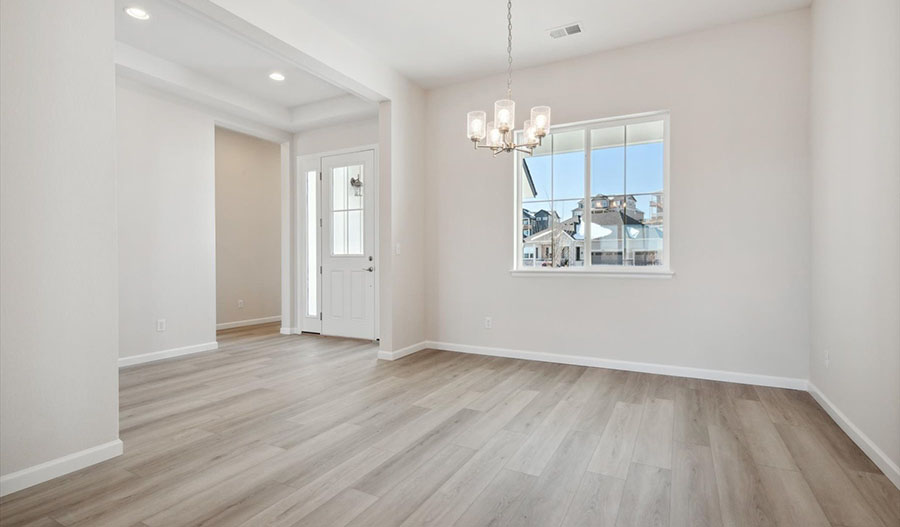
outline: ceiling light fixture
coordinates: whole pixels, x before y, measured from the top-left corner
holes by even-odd
[[[285,80],[285,76],[281,73],[276,71],[269,74],[269,78],[274,81],[279,82],[281,82]]]
[[[494,105],[494,121],[485,124],[486,116],[485,111],[472,111],[467,113],[467,136],[473,142],[474,148],[490,148],[495,156],[499,153],[517,151],[532,154],[534,149],[541,145],[542,139],[549,133],[551,111],[549,106],[536,106],[531,109],[530,119],[523,122],[522,138],[524,142],[519,144],[515,143],[515,102],[511,99],[512,65],[512,29],[511,0],[507,1],[508,40],[507,83],[506,98],[496,101]],[[484,140],[486,144],[479,144]]]
[[[150,17],[149,13],[145,10],[139,7],[133,6],[125,9],[126,14],[136,19],[144,21],[149,19]]]

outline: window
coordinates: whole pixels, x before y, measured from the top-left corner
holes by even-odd
[[[574,125],[555,127],[531,156],[518,153],[516,162],[517,200],[516,270],[531,271],[622,272],[668,274],[668,209],[667,168],[668,113],[659,112],[637,116],[601,120]]]
[[[318,172],[309,170],[306,175],[306,201],[307,217],[306,221],[307,229],[307,267],[307,316],[318,317],[317,295],[318,275],[317,253],[318,249],[317,229],[318,225],[318,214],[317,205],[318,197],[317,182]]]

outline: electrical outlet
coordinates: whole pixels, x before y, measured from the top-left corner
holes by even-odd
[[[484,328],[487,329],[492,329],[492,317],[485,317],[484,322]]]
[[[158,332],[162,332],[166,331],[167,323],[166,324],[166,319],[158,319],[156,325],[156,329]]]
[[[824,364],[827,369],[830,365],[830,351],[826,349],[825,351],[824,349]]]
[[[244,307],[244,301],[245,300],[241,299],[237,301],[237,305],[238,309],[243,309]]]

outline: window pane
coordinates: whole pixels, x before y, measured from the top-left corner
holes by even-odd
[[[552,213],[552,202],[547,201],[523,204],[522,224],[521,229],[523,240],[522,264],[526,267],[535,267],[550,266],[552,259],[552,245],[549,238]]]
[[[553,152],[552,171],[552,197],[554,201],[566,199],[580,199],[584,194],[584,177],[585,173],[584,160],[584,130],[576,130],[568,132],[553,134],[552,148]]]
[[[619,195],[624,194],[625,178],[625,154],[624,150],[625,132],[624,126],[606,128],[591,130],[591,196],[606,195]]]
[[[348,186],[346,187],[348,194],[348,209],[363,209],[363,202],[362,193],[363,187],[356,189],[349,183],[357,177],[361,183],[363,180],[363,165],[355,165],[347,167],[348,179]]]
[[[307,176],[307,201],[306,205],[307,211],[307,292],[307,316],[318,316],[317,299],[317,285],[318,277],[317,250],[318,246],[317,231],[318,216],[317,207],[317,171],[308,171]]]
[[[363,210],[355,210],[347,212],[348,248],[347,254],[356,255],[363,255]]]
[[[634,216],[638,221],[637,223],[626,225],[625,232],[626,237],[627,259],[628,263],[636,266],[657,265],[662,265],[663,231],[663,221],[661,197],[661,193],[657,194],[643,194],[634,196],[636,203]]]
[[[535,150],[533,156],[523,158],[521,169],[522,173],[522,198],[523,202],[548,200],[552,198],[551,193],[551,152],[552,136],[547,136],[543,141],[543,145]]]
[[[655,121],[627,126],[626,167],[626,192],[630,194],[662,192],[663,188],[663,165],[664,161],[663,132],[664,128],[663,121]]]
[[[332,210],[343,210],[347,208],[347,194],[346,190],[349,186],[347,174],[347,167],[338,167],[333,169],[332,174],[332,195],[333,201]]]
[[[343,211],[333,212],[332,230],[333,236],[332,254],[337,255],[347,255],[347,233],[346,224],[347,212]]]
[[[583,209],[581,204],[584,200],[565,200],[563,201],[553,201],[553,207],[554,213],[552,217],[555,224],[552,237],[547,237],[552,241],[553,267],[575,267],[584,265],[583,250],[584,240],[582,218]]]

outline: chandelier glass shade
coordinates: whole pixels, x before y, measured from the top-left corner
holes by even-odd
[[[550,131],[551,111],[549,106],[536,106],[531,109],[530,119],[524,120],[520,136],[522,143],[516,143],[516,103],[511,97],[512,49],[512,31],[511,0],[507,1],[508,39],[507,89],[505,98],[498,100],[494,103],[493,121],[486,122],[487,114],[483,111],[470,111],[467,115],[467,136],[476,148],[488,148],[496,155],[500,153],[517,151],[532,154],[534,149],[540,145],[543,139]]]

